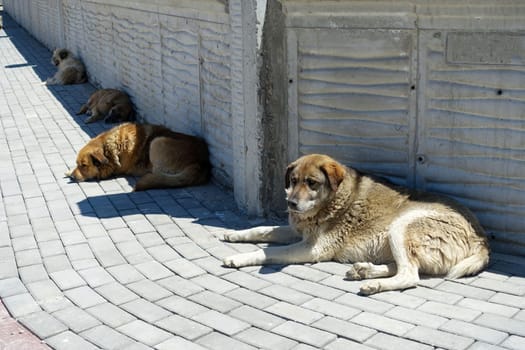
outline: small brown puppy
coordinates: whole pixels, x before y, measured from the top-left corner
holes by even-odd
[[[55,49],[52,56],[52,63],[59,68],[54,76],[47,79],[46,82],[47,85],[62,85],[86,83],[87,79],[86,71],[83,63],[79,59],[75,58],[69,50],[63,48],[61,49]]]
[[[138,191],[156,188],[189,186],[203,184],[208,180],[210,169],[207,144],[203,140],[197,137],[171,131],[163,126],[131,123],[124,123],[98,135],[87,143],[78,153],[76,167],[64,174],[76,181],[84,181],[92,179],[100,180],[114,176],[125,175],[141,176],[134,187]]]
[[[87,114],[90,116],[85,121],[85,123],[89,123],[104,119],[106,123],[111,123],[129,121],[134,120],[134,111],[133,106],[128,95],[125,93],[116,89],[102,89],[96,91],[91,95],[86,104],[82,105],[82,106],[76,115]]]
[[[283,246],[270,247],[253,252],[235,255],[224,259],[224,265],[231,267],[266,264],[312,263],[333,260],[344,263],[353,263],[346,278],[357,280],[373,278],[362,285],[360,291],[366,295],[389,290],[404,289],[416,286],[419,280],[419,274],[437,275],[455,278],[478,273],[489,263],[489,246],[483,230],[472,213],[452,200],[434,195],[413,193],[367,176],[344,166],[328,156],[315,154],[302,157],[288,166],[285,180],[290,226],[274,227],[264,226],[226,234],[223,239],[233,242],[245,241],[295,243]]]

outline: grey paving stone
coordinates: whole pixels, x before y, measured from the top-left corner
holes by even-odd
[[[98,265],[84,269],[78,271],[79,274],[87,283],[90,287],[94,288],[110,283],[114,282],[115,280],[105,269]]]
[[[447,292],[457,294],[470,298],[483,300],[487,300],[493,296],[495,292],[490,290],[479,288],[452,281],[445,281],[439,285],[436,289]]]
[[[515,336],[517,335],[511,335],[509,338],[504,341],[501,345],[510,349],[519,350],[521,350],[525,348],[525,337]]]
[[[139,298],[139,296],[130,290],[119,283],[114,282],[112,283],[105,284],[95,289],[97,292],[99,294],[111,303],[117,305],[123,304],[128,302]]]
[[[171,260],[180,259],[181,257],[174,249],[167,245],[163,244],[164,245],[160,245],[147,248],[147,252],[157,261],[162,262],[170,261]]]
[[[153,259],[144,248],[140,243],[135,240],[131,240],[133,241],[128,241],[117,243],[116,247],[128,263],[135,265],[142,263],[149,262],[153,261]]]
[[[143,299],[137,299],[121,305],[120,307],[137,317],[147,322],[152,323],[167,317],[171,315],[171,313],[165,309],[153,303]]]
[[[412,324],[368,312],[363,312],[352,318],[351,322],[358,324],[390,334],[400,336],[402,336],[414,327]]]
[[[231,311],[229,315],[235,318],[243,321],[261,329],[266,330],[270,330],[275,327],[285,322],[287,319],[273,315],[269,313],[247,305],[244,305]]]
[[[199,345],[193,342],[189,341],[177,336],[178,337],[172,337],[165,341],[155,346],[155,349],[160,350],[172,350],[176,349],[193,350],[203,350],[210,349]]]
[[[462,321],[454,320],[450,320],[440,327],[440,329],[452,333],[464,336],[495,345],[500,344],[503,340],[507,338],[507,333],[476,325],[471,323]]]
[[[191,281],[178,276],[172,276],[167,278],[155,281],[160,285],[172,292],[178,295],[186,297],[200,292],[204,290],[204,288]]]
[[[297,343],[297,342],[285,337],[277,335],[267,331],[252,327],[236,335],[235,338],[240,340],[246,343],[261,349],[278,350],[278,349],[287,350],[293,348]]]
[[[136,269],[149,279],[154,281],[160,279],[166,278],[174,275],[172,271],[171,271],[160,263],[156,261],[149,261],[134,265]]]
[[[38,281],[26,284],[27,288],[37,303],[45,310],[49,312],[53,312],[70,306],[72,304],[65,297],[63,293],[56,285],[52,280],[47,279]]]
[[[163,342],[171,337],[170,333],[152,325],[141,320],[136,320],[124,325],[117,328],[118,331],[140,342],[152,347]]]
[[[321,348],[328,344],[336,339],[336,335],[332,333],[327,332],[308,326],[292,321],[288,321],[281,325],[280,325],[273,329],[273,332],[294,340],[311,345],[317,348]]]
[[[249,324],[240,320],[236,319],[232,317],[221,313],[214,310],[210,310],[205,312],[197,314],[191,318],[198,322],[214,329],[220,332],[230,336],[240,332],[245,329],[249,328]]]
[[[62,270],[50,273],[49,275],[60,289],[64,291],[70,289],[82,286],[86,284],[84,280],[75,270],[71,269],[65,269],[67,270]]]
[[[374,348],[349,340],[342,338],[337,338],[336,340],[330,343],[324,347],[324,349],[331,350],[344,350],[348,349],[357,350],[373,350]]]
[[[106,302],[104,298],[103,298],[97,293],[92,289],[87,286],[81,286],[81,287],[70,289],[64,292],[65,296],[70,300],[76,305],[84,309]]]
[[[475,299],[465,298],[460,301],[457,305],[463,307],[487,313],[497,314],[502,316],[511,317],[517,313],[520,309],[507,306]]]
[[[56,255],[47,257],[43,257],[44,265],[48,273],[50,273],[62,271],[71,269],[71,264],[68,258],[65,254],[60,254],[62,255]]]
[[[209,333],[213,330],[212,329],[199,323],[183,317],[176,315],[172,315],[168,317],[158,321],[155,324],[156,326],[174,334],[177,334],[189,340],[194,340],[205,335]]]
[[[428,313],[449,318],[452,318],[465,321],[472,321],[478,317],[482,312],[458,306],[429,301],[417,309],[419,310]]]
[[[371,297],[372,299],[381,301],[396,305],[402,306],[407,308],[414,309],[426,302],[426,300],[422,298],[410,295],[405,293],[401,293],[398,291],[387,291],[389,292],[384,292],[372,295]]]
[[[380,301],[354,294],[347,293],[339,297],[335,301],[354,308],[375,313],[381,314],[386,312],[393,307],[393,305]]]
[[[264,280],[256,277],[249,273],[243,271],[237,270],[233,271],[233,273],[229,269],[230,273],[223,275],[222,278],[235,284],[243,287],[248,289],[256,291],[270,286],[270,282]]]
[[[206,271],[194,263],[183,258],[179,259],[175,259],[164,263],[164,265],[177,274],[183,278],[192,278],[206,273]]]
[[[29,293],[24,293],[10,296],[2,299],[2,301],[13,317],[17,318],[37,312],[42,310]]]
[[[80,335],[89,341],[93,343],[101,348],[106,349],[121,349],[133,343],[132,339],[107,326],[103,325],[100,325],[83,332]]]
[[[373,335],[378,332],[373,328],[359,325],[355,323],[349,321],[345,321],[328,316],[327,316],[312,324],[311,326],[332,333],[360,342],[362,342],[369,338]]]
[[[133,316],[133,315],[110,303],[105,302],[94,306],[87,309],[86,310],[89,314],[110,327],[115,328],[133,321],[137,318]]]
[[[482,278],[478,278],[469,285],[473,286],[478,287],[495,291],[497,292],[501,292],[513,295],[520,296],[525,296],[525,285],[521,285],[507,282],[508,281],[503,281],[496,279]]]
[[[144,279],[139,281],[128,284],[127,287],[138,295],[147,300],[153,302],[173,295],[173,293],[166,289],[160,286],[159,284],[148,279]]]
[[[202,305],[218,311],[224,313],[229,311],[240,306],[241,304],[234,300],[220,294],[207,290],[193,295],[187,298],[201,305]]]
[[[87,312],[83,310],[76,306],[70,306],[70,307],[59,310],[53,313],[54,317],[59,320],[68,327],[75,333],[79,333],[88,329],[92,328],[101,324],[101,322]]]
[[[412,289],[406,290],[404,293],[422,298],[428,300],[446,304],[451,304],[451,305],[455,304],[464,297],[460,296],[462,295],[457,295],[452,293],[426,288],[419,287]]]
[[[228,293],[228,297],[250,306],[258,308],[264,309],[280,301],[275,299],[259,293],[243,288],[238,288],[233,290]]]
[[[347,320],[351,318],[361,312],[361,311],[338,303],[320,298],[314,298],[301,305],[301,306],[310,310],[318,312],[328,316],[332,316],[336,318]]]
[[[387,350],[401,350],[399,349],[408,350],[431,350],[434,348],[432,346],[402,338],[383,333],[378,333],[369,339],[368,339],[365,344],[375,348]]]
[[[207,289],[220,294],[226,293],[234,289],[238,288],[238,286],[234,284],[215,276],[208,274],[203,275],[192,278],[192,282],[193,282]]]
[[[42,260],[40,256],[40,253],[38,249],[30,249],[21,251],[15,253],[15,257],[17,265],[18,267],[37,264],[41,264]]]
[[[171,245],[174,250],[183,257],[189,260],[192,260],[202,258],[208,256],[205,250],[201,248],[194,243],[176,243],[176,239],[171,238],[166,241]]]
[[[190,318],[198,314],[204,313],[210,309],[201,305],[181,297],[177,296],[173,296],[160,300],[156,304],[174,313]]]
[[[69,329],[68,327],[60,321],[46,312],[40,311],[19,318],[18,321],[30,330],[40,338],[43,339],[63,332]]]
[[[300,322],[304,324],[310,324],[322,318],[324,316],[321,314],[289,303],[283,302],[279,302],[272,305],[265,309],[265,311],[294,321]]]
[[[520,336],[525,337],[525,321],[516,320],[507,318],[502,316],[489,314],[483,314],[473,322],[480,325],[497,330]]]
[[[498,293],[492,297],[492,298],[488,300],[491,302],[509,306],[518,308],[525,309],[525,298],[517,296],[504,293]]]
[[[153,247],[158,246],[165,244],[164,240],[158,233],[154,232],[146,232],[144,233],[136,234],[135,236],[138,242],[145,248]],[[153,227],[152,228],[154,231]]]
[[[107,267],[115,266],[125,264],[126,262],[122,255],[116,248],[108,237],[97,237],[88,239],[88,242],[91,249],[95,256],[102,266]]]
[[[442,348],[454,350],[459,350],[468,348],[474,341],[471,339],[466,337],[460,336],[434,329],[432,329],[422,326],[417,326],[410,331],[404,336],[407,338],[424,343],[430,345]]]
[[[78,260],[87,259],[91,259],[95,258],[88,244],[86,243],[78,243],[80,244],[66,245],[65,249],[68,256],[71,261]]]
[[[62,244],[62,241],[58,239],[54,239],[56,240],[51,240],[40,242],[38,244],[40,250],[40,254],[44,257],[46,257],[56,255],[62,255],[66,252]]]
[[[78,350],[95,350],[99,348],[76,334],[70,331],[66,331],[64,332],[46,339],[46,343],[50,345],[53,349],[60,350],[69,350],[73,349]]]
[[[26,288],[19,278],[13,277],[12,278],[0,279],[0,298],[4,298],[10,296],[20,294],[27,292]]]
[[[224,267],[222,264],[222,259],[218,259],[213,256],[208,256],[203,258],[193,260],[194,263],[202,268],[210,274],[217,276],[222,276],[226,274],[231,273],[231,268]]]
[[[213,332],[197,340],[197,343],[208,349],[221,350],[233,350],[231,349],[240,350],[253,350],[258,349],[243,342],[237,340],[229,336],[222,334],[218,332]]]
[[[116,280],[122,284],[126,284],[138,281],[145,278],[136,268],[131,265],[127,264],[122,264],[120,265],[112,266],[106,269]]]
[[[447,318],[444,317],[426,313],[422,311],[414,310],[397,306],[385,313],[385,316],[389,317],[414,324],[436,329],[447,321]]]
[[[271,285],[258,291],[263,294],[264,294],[273,298],[287,302],[295,305],[299,305],[305,303],[313,298],[311,295],[303,293],[299,291],[285,286],[277,285]]]

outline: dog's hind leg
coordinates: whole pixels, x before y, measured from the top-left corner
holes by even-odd
[[[368,295],[383,291],[405,289],[415,287],[419,281],[419,268],[414,260],[409,257],[406,245],[406,238],[409,225],[420,219],[432,215],[434,211],[422,209],[414,209],[407,211],[400,215],[397,219],[393,221],[389,228],[388,235],[391,251],[395,261],[397,271],[393,277],[382,279],[375,279],[367,281],[361,286],[360,291],[363,295]]]
[[[372,263],[368,262],[359,262],[353,264],[347,272],[345,277],[350,280],[359,280],[375,278],[389,277],[395,275],[397,271],[397,268],[395,263],[380,265],[376,265]]]
[[[88,106],[87,104],[83,104],[80,109],[76,114],[77,115],[85,114],[88,110]]]

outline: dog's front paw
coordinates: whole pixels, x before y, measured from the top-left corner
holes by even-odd
[[[223,237],[222,235],[222,240],[228,242],[239,242],[240,240],[240,235],[235,231],[232,231],[228,232],[224,232]]]
[[[360,288],[360,294],[365,295],[369,295],[377,293],[381,291],[381,285],[379,281],[375,280],[371,280],[362,284]]]
[[[235,255],[227,257],[223,259],[223,266],[228,267],[234,268],[238,268],[244,266],[242,259],[240,254],[236,255]]]
[[[360,262],[358,263],[354,263],[347,272],[346,274],[346,278],[350,280],[360,280],[367,279],[368,277],[368,272],[370,268],[370,264],[365,262]]]

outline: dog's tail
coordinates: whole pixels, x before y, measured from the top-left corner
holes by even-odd
[[[181,171],[177,173],[147,173],[138,180],[135,186],[135,191],[139,191],[156,188],[179,187],[198,185],[205,183],[209,177],[209,171],[197,163],[186,167]]]
[[[473,255],[470,256],[460,261],[455,265],[451,268],[446,277],[452,279],[459,278],[465,276],[473,275],[478,273],[488,265],[490,252],[489,248],[485,245],[480,243]]]

